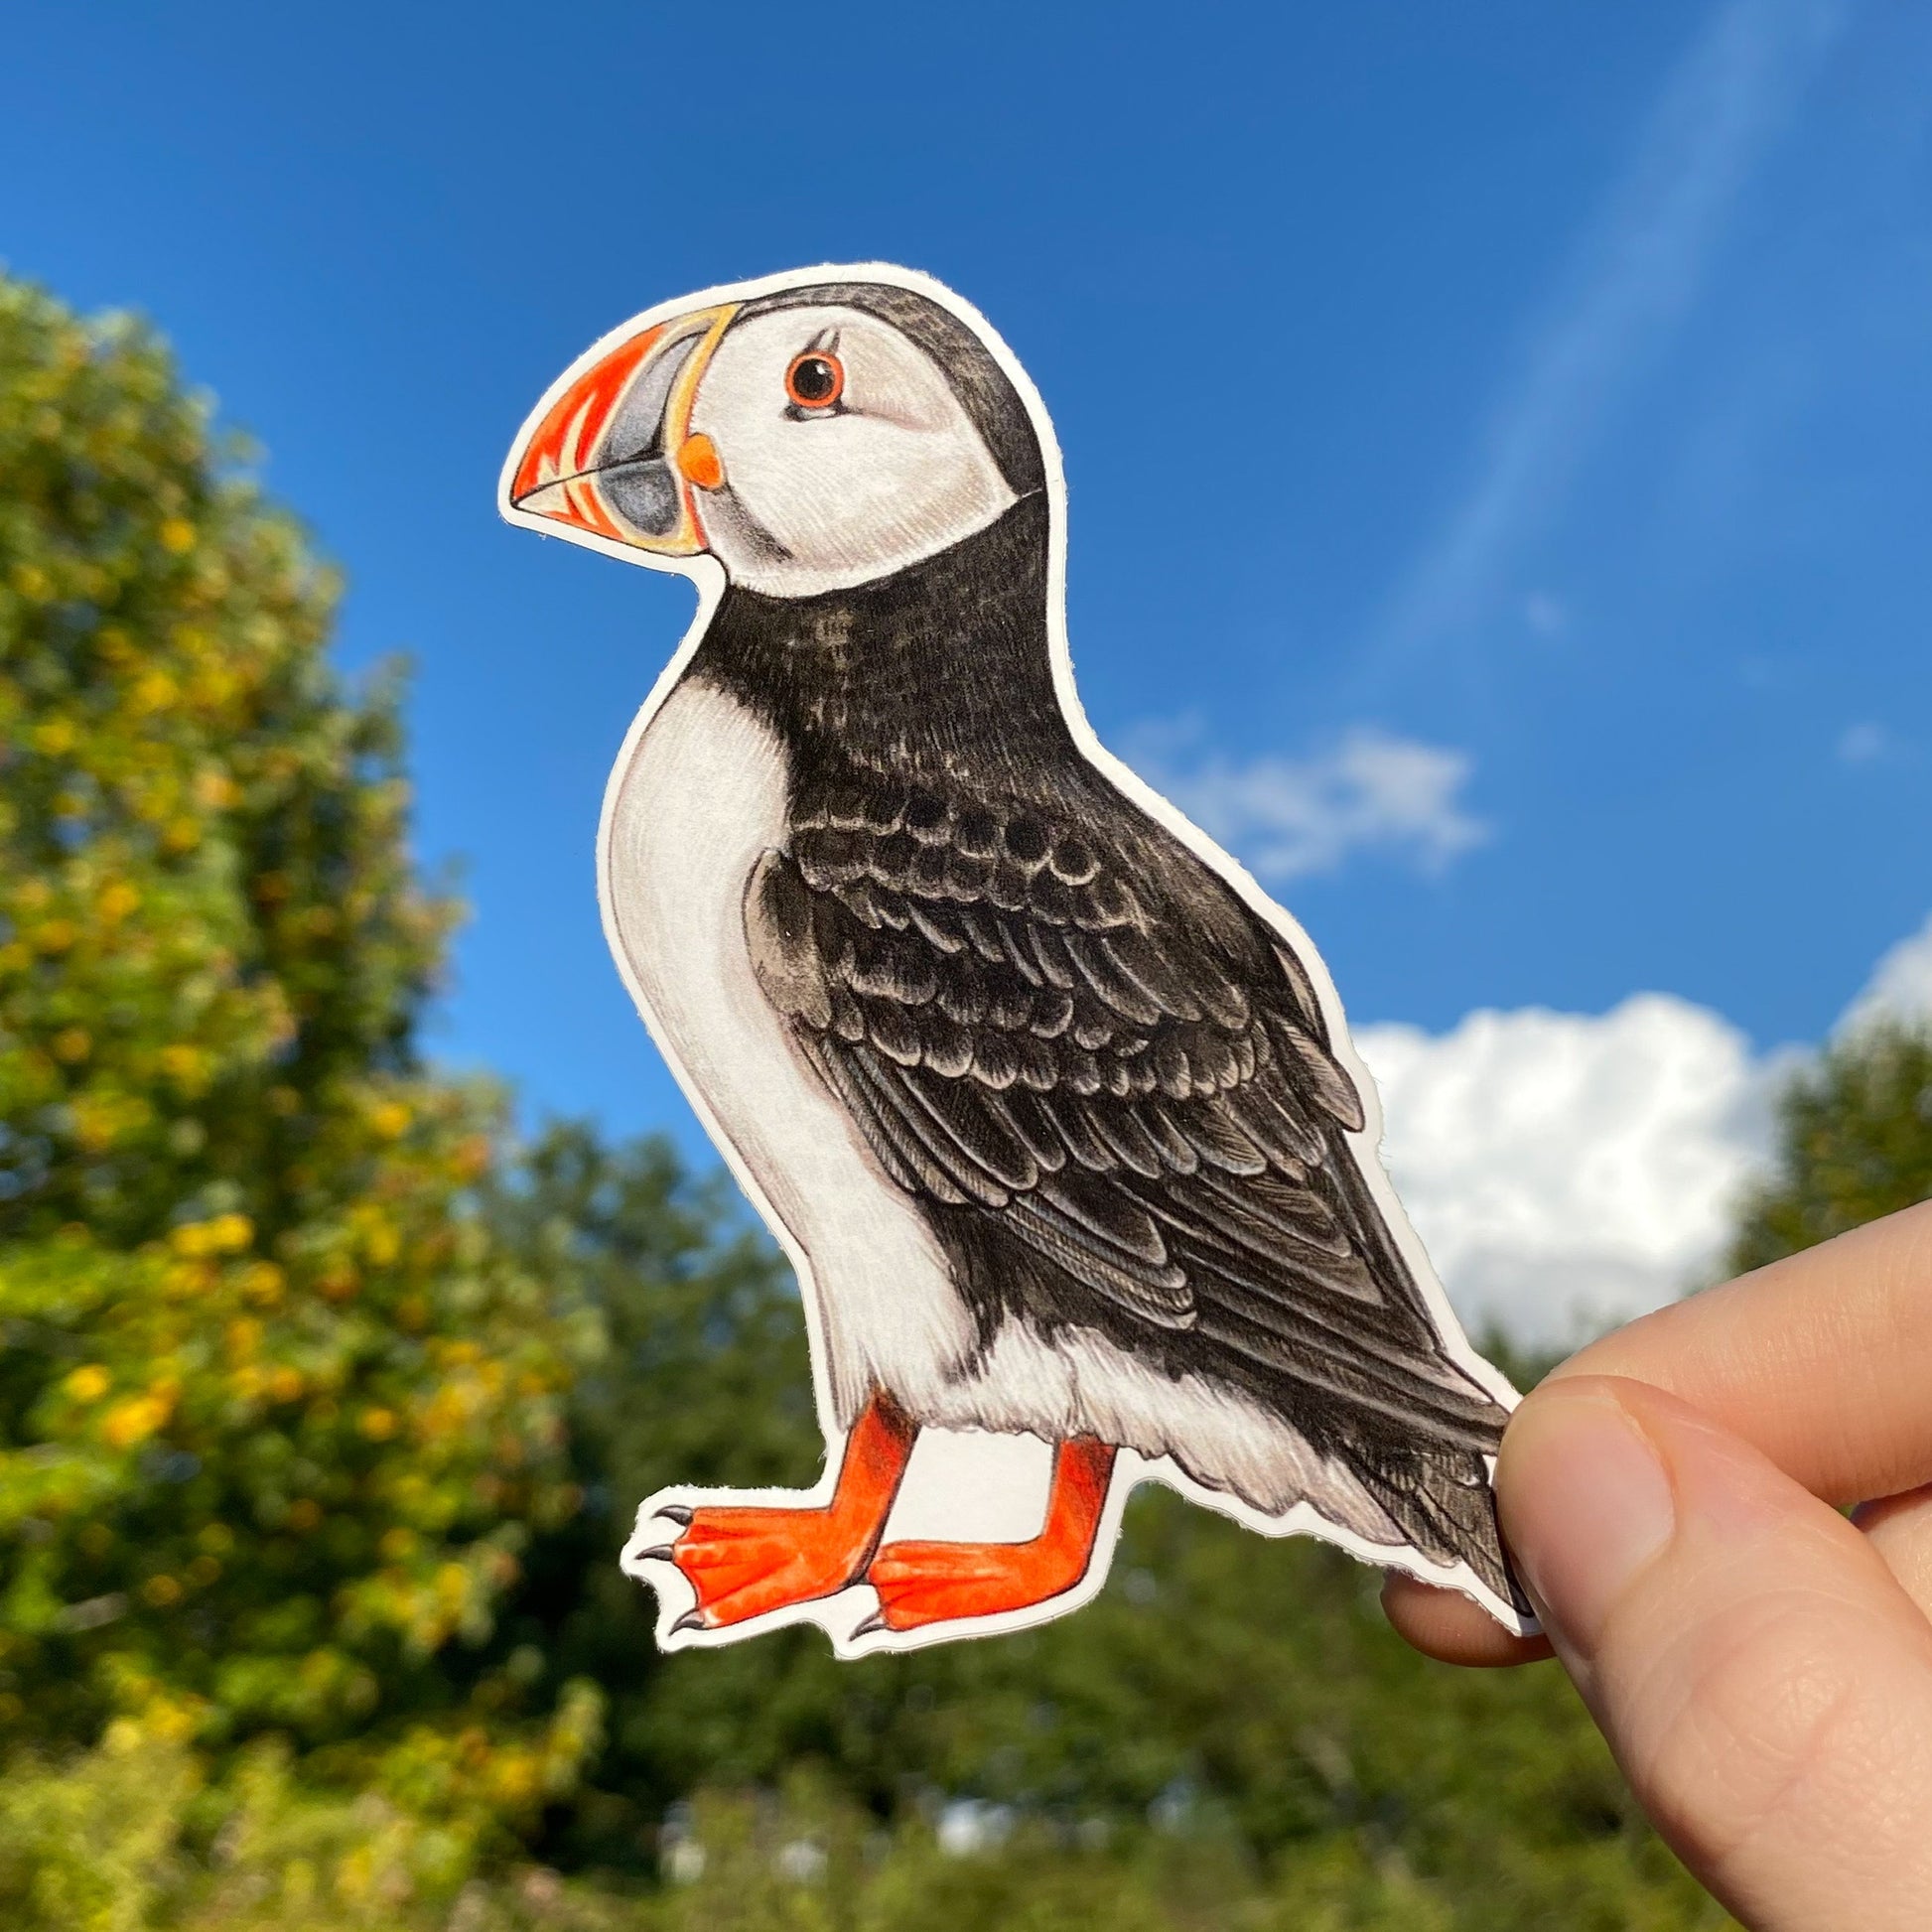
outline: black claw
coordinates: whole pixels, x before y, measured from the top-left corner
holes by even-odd
[[[688,1527],[693,1519],[694,1512],[691,1507],[677,1504],[661,1506],[654,1514],[658,1517],[676,1524],[681,1527]]]
[[[669,1628],[672,1634],[693,1629],[705,1629],[710,1627],[702,1610],[694,1608],[680,1615]]]
[[[850,1634],[855,1639],[874,1632],[890,1628],[883,1610],[873,1613],[855,1627]]]
[[[674,1546],[668,1543],[650,1547],[638,1553],[638,1561],[659,1561],[674,1562]]]

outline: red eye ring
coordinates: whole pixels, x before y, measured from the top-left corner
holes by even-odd
[[[785,386],[787,397],[793,406],[806,410],[826,410],[837,404],[844,391],[846,379],[844,367],[837,355],[823,349],[808,349],[793,358],[786,371]]]

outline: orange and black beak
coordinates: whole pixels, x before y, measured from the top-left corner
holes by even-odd
[[[694,556],[706,547],[694,490],[717,487],[724,482],[723,464],[709,438],[688,431],[693,402],[703,371],[739,305],[708,308],[607,342],[540,406],[504,473],[506,507],[556,523],[560,535],[595,538],[668,556]]]

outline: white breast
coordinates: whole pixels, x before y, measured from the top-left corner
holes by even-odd
[[[809,1266],[834,1409],[846,1426],[873,1386],[888,1388],[917,1414],[967,1357],[972,1323],[923,1216],[878,1169],[856,1129],[801,1058],[752,972],[744,920],[746,883],[761,854],[784,843],[787,768],[783,745],[756,716],[714,685],[686,678],[657,711],[612,779],[600,881],[614,949],[644,1019],[715,1131],[725,1139]]]

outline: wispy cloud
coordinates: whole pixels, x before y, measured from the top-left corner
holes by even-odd
[[[1883,725],[1872,721],[1864,721],[1848,726],[1839,736],[1836,746],[1837,756],[1843,762],[1854,765],[1865,765],[1883,760],[1893,750],[1893,738]]]
[[[1737,198],[1848,15],[1848,0],[1722,0],[1665,82],[1621,172],[1527,340],[1519,368],[1491,412],[1466,487],[1402,584],[1376,634],[1369,660],[1380,669],[1480,620],[1505,589],[1523,544],[1554,512],[1615,399],[1664,345],[1691,306]]]
[[[1198,720],[1173,726],[1143,727],[1127,746],[1128,759],[1216,839],[1242,857],[1258,875],[1277,881],[1332,871],[1360,850],[1381,850],[1432,873],[1489,837],[1490,828],[1465,808],[1462,797],[1472,768],[1467,754],[1365,727],[1353,728],[1325,750],[1302,759],[1267,754],[1244,761],[1205,747]]]

